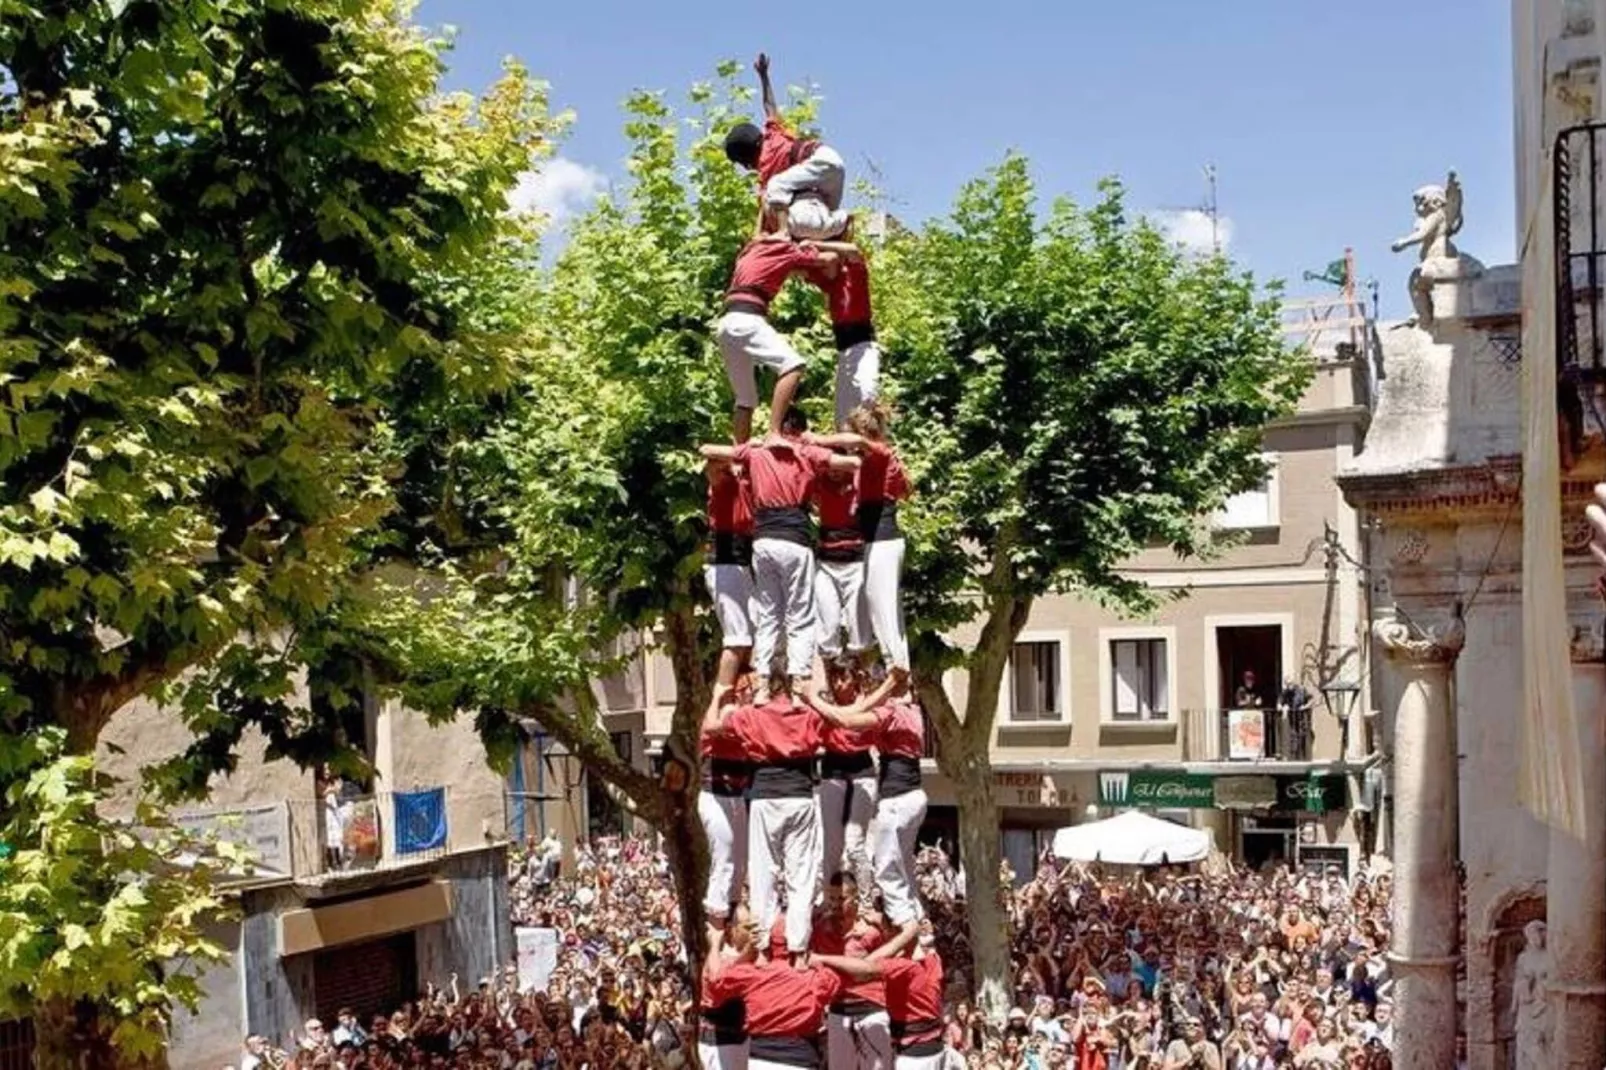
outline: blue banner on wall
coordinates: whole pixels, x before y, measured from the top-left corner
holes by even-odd
[[[397,853],[402,855],[446,847],[448,835],[444,788],[394,793],[394,823]]]

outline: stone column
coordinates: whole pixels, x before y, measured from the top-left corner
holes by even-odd
[[[1394,931],[1389,956],[1394,984],[1395,1047],[1393,1065],[1401,1070],[1442,1070],[1456,1066],[1459,883],[1457,865],[1458,768],[1452,672],[1466,635],[1460,619],[1427,632],[1397,616],[1376,621],[1373,632],[1399,679],[1399,698],[1394,720],[1393,772],[1395,810],[1393,895]]]
[[[1575,708],[1578,721],[1586,825],[1580,838],[1556,828],[1551,831],[1547,877],[1547,943],[1551,963],[1549,993],[1556,1070],[1597,1070],[1606,1065],[1606,730],[1606,665],[1600,664],[1598,646],[1590,643],[1591,662],[1572,664]]]

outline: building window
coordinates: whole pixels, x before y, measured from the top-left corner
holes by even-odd
[[[1268,467],[1266,478],[1259,487],[1240,493],[1229,498],[1214,518],[1215,527],[1225,529],[1255,529],[1276,527],[1280,524],[1277,461],[1276,456],[1268,456],[1266,460]]]
[[[630,832],[629,817],[616,800],[603,778],[589,771],[585,775],[587,798],[588,824],[588,835],[594,841],[603,836],[623,836]],[[617,756],[627,765],[633,765],[632,733],[628,732],[612,732],[609,739]]]
[[[1057,641],[1029,641],[1015,644],[1011,664],[1011,720],[1019,722],[1057,722],[1063,717],[1060,670],[1061,644]]]
[[[1170,717],[1170,703],[1166,639],[1161,638],[1111,639],[1110,648],[1113,681],[1111,719],[1120,722],[1163,721]]]

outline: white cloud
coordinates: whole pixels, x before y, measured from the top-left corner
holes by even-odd
[[[570,217],[584,212],[608,189],[608,179],[602,172],[564,157],[556,157],[547,161],[537,170],[523,174],[509,197],[510,205],[515,210],[540,212],[547,216],[553,225],[560,225]]]
[[[1166,236],[1189,252],[1200,254],[1207,254],[1213,251],[1215,242],[1219,240],[1220,249],[1225,252],[1229,247],[1233,232],[1233,220],[1224,216],[1217,216],[1213,235],[1211,218],[1205,211],[1195,209],[1154,212],[1152,218],[1154,223]]]

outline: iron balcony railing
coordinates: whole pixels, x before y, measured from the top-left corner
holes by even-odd
[[[1269,707],[1265,708],[1183,711],[1182,749],[1184,761],[1212,762],[1223,761],[1313,761],[1313,728],[1310,708]]]
[[[1606,321],[1606,230],[1602,217],[1606,202],[1602,195],[1601,150],[1606,123],[1592,122],[1563,129],[1556,138],[1552,160],[1553,239],[1555,262],[1555,340],[1557,367],[1557,404],[1564,444],[1564,466],[1568,466],[1583,446],[1585,394],[1592,395],[1606,377]]]

